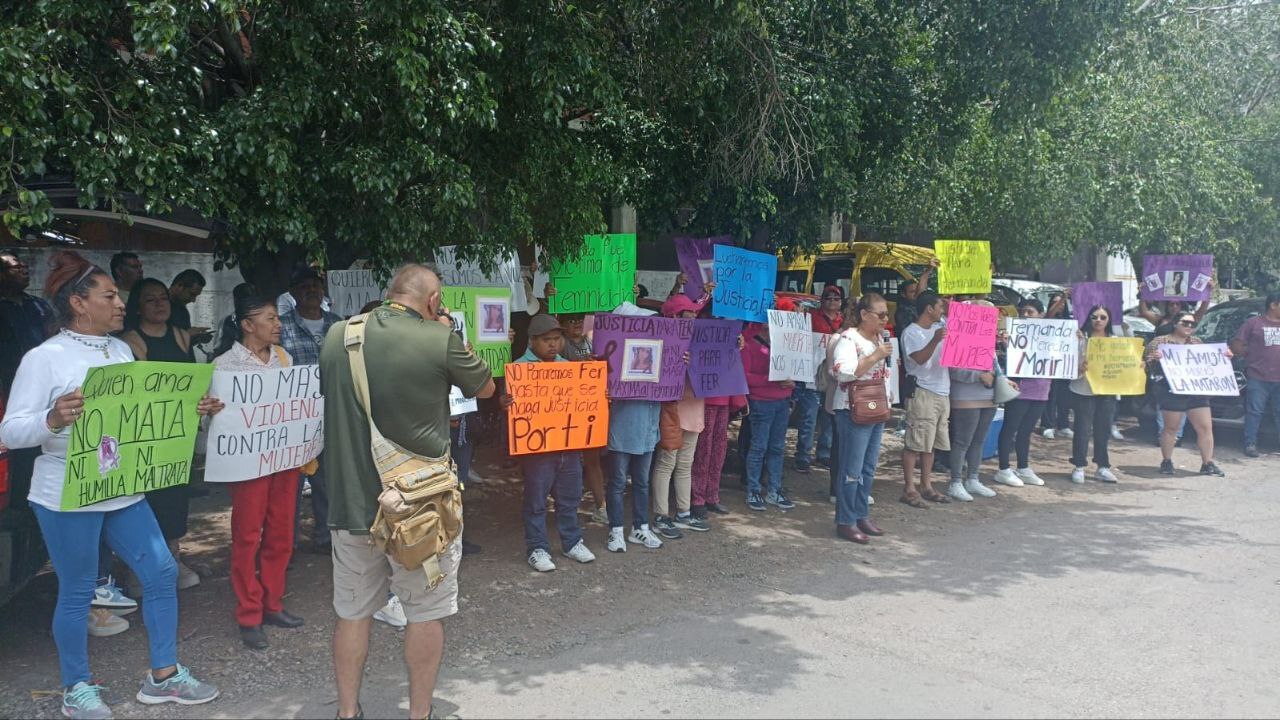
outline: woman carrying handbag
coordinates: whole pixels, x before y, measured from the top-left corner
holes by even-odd
[[[834,381],[828,387],[828,409],[835,415],[838,453],[833,458],[832,474],[836,485],[836,535],[842,539],[861,544],[869,544],[871,536],[881,536],[884,532],[869,520],[869,499],[878,461],[884,424],[890,417],[886,380],[892,347],[884,332],[889,316],[885,299],[876,293],[866,293],[850,310],[847,327],[834,341],[830,374]]]

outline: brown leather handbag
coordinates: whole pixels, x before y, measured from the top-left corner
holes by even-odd
[[[886,384],[881,378],[877,380],[858,380],[850,384],[848,390],[848,396],[852,419],[856,423],[862,425],[868,425],[886,422],[890,419],[891,409],[888,400]]]

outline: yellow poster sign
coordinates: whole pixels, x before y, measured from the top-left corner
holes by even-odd
[[[987,294],[991,292],[991,255],[989,242],[984,240],[936,240],[934,244],[935,253],[939,261],[938,292],[943,295],[964,294]]]
[[[1141,338],[1095,337],[1089,339],[1086,354],[1086,376],[1094,393],[1098,395],[1141,395],[1145,393],[1146,375],[1143,360],[1143,342]]]

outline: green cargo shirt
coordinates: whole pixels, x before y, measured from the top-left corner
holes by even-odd
[[[374,420],[383,436],[412,452],[428,456],[444,456],[450,448],[450,386],[457,385],[467,397],[473,397],[492,376],[485,361],[467,351],[461,338],[439,322],[427,320],[411,309],[383,306],[374,310],[366,322],[364,354]],[[321,381],[325,400],[325,458],[329,507],[329,528],[367,535],[375,517],[381,484],[371,455],[369,423],[356,395],[344,339],[347,322],[334,323],[327,335],[320,354]]]

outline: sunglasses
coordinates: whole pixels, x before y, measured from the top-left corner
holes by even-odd
[[[887,311],[877,312],[870,313],[883,321],[887,321],[889,317],[889,314]]]

